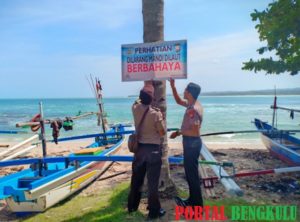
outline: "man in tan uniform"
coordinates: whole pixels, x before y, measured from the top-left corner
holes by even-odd
[[[199,95],[201,90],[200,86],[194,83],[189,83],[186,88],[184,92],[184,100],[180,98],[177,92],[175,85],[175,81],[171,78],[170,83],[172,89],[173,95],[177,103],[187,108],[186,109],[183,119],[181,130],[172,133],[170,138],[175,138],[181,134],[183,138],[184,164],[185,173],[189,188],[189,197],[186,201],[176,196],[176,202],[184,206],[203,206],[203,202],[200,184],[200,181],[198,169],[198,161],[202,145],[202,142],[200,136],[200,129],[203,117],[203,109],[200,103],[197,99]]]
[[[132,109],[134,120],[136,130],[140,122],[144,114],[145,114],[144,120],[142,124],[139,128],[139,145],[138,150],[134,155],[134,159],[132,165],[132,174],[130,192],[128,198],[128,209],[129,213],[136,211],[139,205],[141,197],[141,187],[142,187],[145,175],[147,172],[148,192],[148,206],[149,212],[148,219],[154,219],[162,216],[166,213],[161,207],[158,195],[158,186],[162,162],[161,157],[161,139],[166,133],[162,114],[159,109],[155,108],[150,105],[153,99],[154,89],[152,85],[148,83],[144,87],[140,92],[139,100],[133,104]]]

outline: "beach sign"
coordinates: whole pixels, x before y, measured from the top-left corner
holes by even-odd
[[[149,43],[137,44],[127,44],[121,46],[122,60],[122,81],[134,81],[157,80],[163,80],[171,78],[178,79],[187,79],[187,40],[179,40],[177,41],[166,41]]]

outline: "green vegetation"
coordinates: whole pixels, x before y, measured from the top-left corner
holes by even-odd
[[[71,222],[84,222],[88,221],[90,222],[95,221],[99,222],[118,221],[144,221],[144,216],[139,212],[133,213],[132,215],[128,215],[126,208],[127,199],[129,183],[122,183],[113,189],[104,191],[96,195],[86,197],[78,196],[73,197],[72,200],[67,200],[60,204],[55,206],[48,210],[44,213],[36,215],[25,220],[27,222],[56,222],[60,221]]]
[[[129,183],[126,182],[119,185],[111,190],[101,191],[101,193],[91,196],[86,197],[80,196],[76,196],[48,210],[44,213],[39,214],[23,220],[27,222],[57,222],[61,221],[68,222],[78,222],[95,221],[99,222],[130,221],[136,222],[145,220],[145,216],[141,213],[139,211],[130,215],[128,214],[126,209],[127,197],[129,189]],[[224,198],[226,199],[214,200],[205,200],[205,206],[218,206],[225,205],[225,212],[227,217],[231,219],[231,206],[242,205],[246,206],[265,205],[274,205],[265,200],[257,200],[252,203],[250,203],[241,198]],[[187,197],[187,191],[179,190],[179,195],[183,197]],[[300,209],[298,208],[297,218],[300,218]]]
[[[269,52],[276,55],[275,60],[270,55],[270,58],[264,58],[253,61],[251,58],[249,62],[244,63],[244,67],[241,69],[248,70],[254,70],[255,72],[263,70],[267,72],[267,74],[278,74],[288,72],[292,75],[296,75],[300,70],[300,0],[275,0],[267,6],[269,7],[261,12],[256,10],[251,15],[253,21],[259,21],[255,28],[258,30],[260,41],[267,41],[267,46],[262,47],[257,50],[260,55]]]

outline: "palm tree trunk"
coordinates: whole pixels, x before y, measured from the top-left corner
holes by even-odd
[[[144,28],[143,37],[145,43],[150,42],[164,41],[164,0],[142,0],[143,25]],[[175,188],[174,184],[170,177],[170,174],[168,158],[168,144],[167,135],[165,135],[162,144],[162,166],[159,186],[159,190],[175,192]],[[152,105],[159,108],[162,112],[166,122],[166,81],[153,81],[154,90],[154,99]]]

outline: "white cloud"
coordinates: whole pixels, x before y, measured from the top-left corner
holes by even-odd
[[[208,92],[206,91],[243,90],[273,88],[275,84],[279,88],[299,87],[300,81],[300,76],[293,77],[286,74],[278,75],[264,75],[264,73],[256,73],[242,70],[243,62],[247,61],[251,58],[260,58],[256,50],[260,47],[266,44],[259,41],[257,32],[253,29],[235,33],[203,39],[200,39],[194,42],[189,42],[188,63],[188,80],[177,81],[177,84],[180,91],[183,91],[187,83],[191,81],[199,83],[202,87],[203,91]]]
[[[191,65],[199,62],[212,63],[218,63],[230,60],[247,56],[251,55],[255,55],[255,51],[259,46],[261,44],[258,39],[258,35],[255,30],[246,30],[246,31],[235,33],[204,39],[191,43],[189,48],[190,48],[189,58]]]

